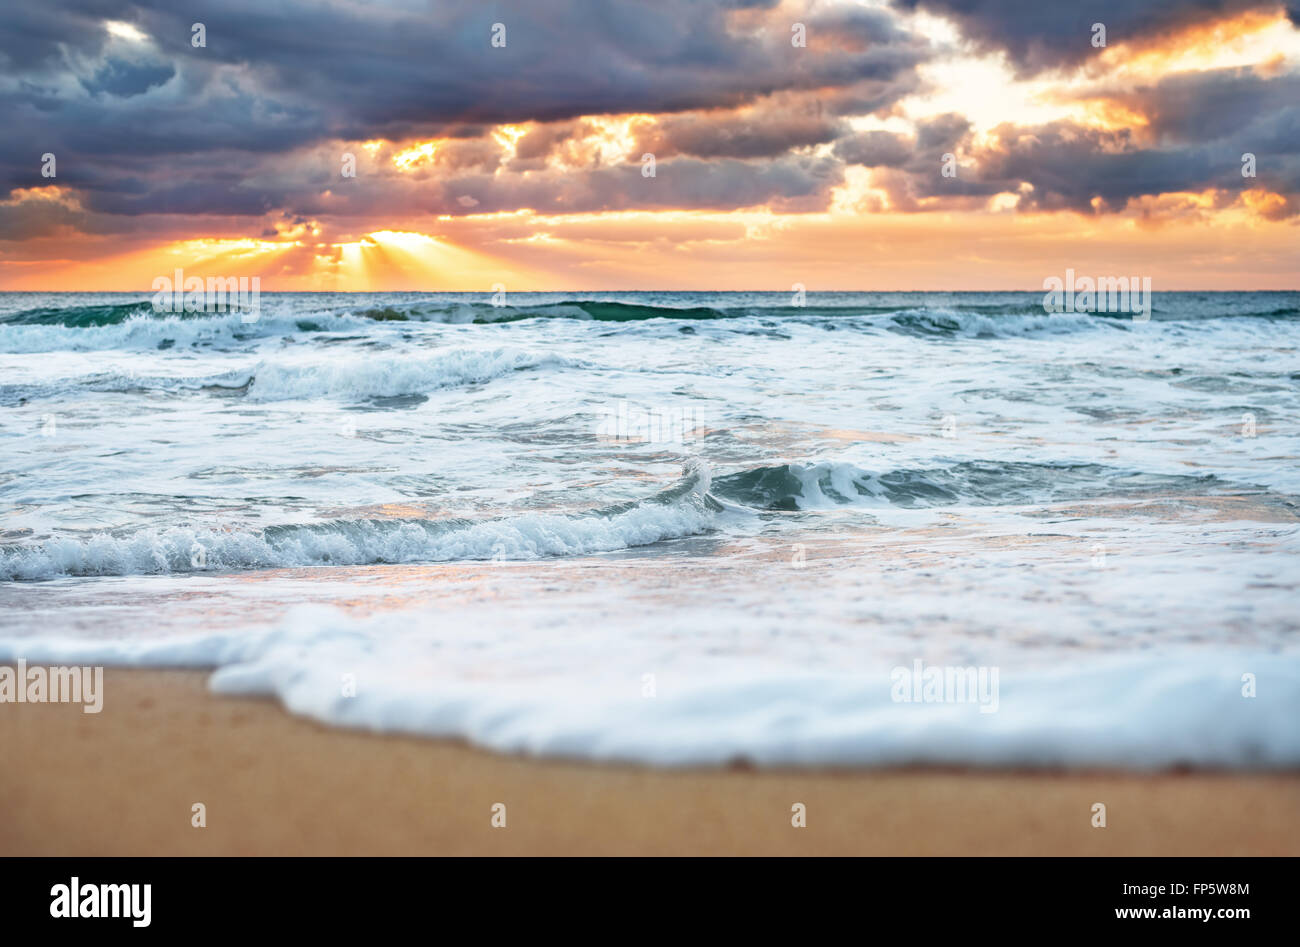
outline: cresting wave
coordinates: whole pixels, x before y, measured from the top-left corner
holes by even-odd
[[[195,347],[219,348],[308,333],[360,333],[375,325],[368,319],[346,315],[324,314],[310,317],[264,313],[258,322],[246,323],[238,313],[157,316],[140,310],[118,321],[88,327],[39,321],[29,323],[0,320],[0,351],[17,354],[56,351],[89,352],[119,349],[159,351],[180,350]]]
[[[1059,501],[1096,495],[1127,496],[1192,487],[1203,492],[1222,486],[1213,476],[1160,476],[1089,465],[961,462],[945,468],[896,470],[877,475],[842,462],[765,466],[716,477],[706,463],[694,461],[676,484],[646,499],[574,513],[542,513],[478,520],[461,518],[349,519],[269,527],[259,532],[181,526],[139,530],[123,535],[97,534],[88,538],[51,538],[37,544],[0,546],[0,580],[39,580],[58,576],[134,575],[295,567],[497,559],[518,560],[603,553],[706,533],[723,525],[722,516],[818,510],[845,506],[922,508],[955,504],[988,505]]]
[[[237,313],[187,317],[136,315],[121,322],[86,328],[45,323],[0,324],[0,352],[18,354],[59,351],[82,352],[121,350],[169,352],[232,349],[278,339],[332,339],[339,336],[360,337],[377,329],[375,319],[350,313],[321,313],[301,316],[264,314],[257,323],[245,323]],[[868,314],[854,309],[806,309],[783,311],[759,309],[730,314],[692,315],[686,310],[654,309],[653,314],[609,321],[642,324],[661,319],[684,321],[707,319],[741,332],[759,322],[766,326],[784,320],[870,332],[889,331],[939,341],[952,338],[981,339],[1048,336],[1092,330],[1121,331],[1128,327],[1121,321],[1085,314],[1012,314],[990,315],[949,310],[908,310]],[[379,324],[399,327],[413,323],[516,323],[528,320],[583,317],[521,310],[502,318],[458,319],[445,312],[446,318],[413,318],[408,321],[380,320]]]
[[[755,510],[784,511],[824,509],[849,504],[921,508],[962,503],[975,506],[1050,502],[1098,496],[1134,496],[1180,488],[1204,491],[1225,486],[1212,475],[1155,475],[1092,464],[964,461],[944,467],[893,470],[878,475],[847,463],[825,461],[806,465],[792,464],[762,467],[714,478],[713,494]]]
[[[579,366],[579,362],[556,355],[538,355],[512,346],[487,349],[457,348],[428,355],[372,356],[356,361],[329,360],[295,364],[267,361],[261,363],[248,375],[224,379],[223,386],[246,388],[247,397],[253,401],[277,401],[304,398],[330,397],[350,400],[420,394],[440,388],[484,383],[520,371],[539,368]]]
[[[964,301],[959,305],[931,304],[903,305],[878,299],[841,299],[831,302],[813,300],[804,305],[791,305],[786,294],[772,293],[762,302],[749,301],[739,305],[672,305],[647,301],[566,299],[526,304],[498,304],[473,298],[446,300],[411,300],[367,307],[351,304],[310,307],[294,313],[284,301],[277,306],[276,294],[267,294],[272,319],[288,315],[309,321],[315,317],[354,317],[371,322],[497,323],[537,318],[577,319],[605,322],[634,322],[655,319],[702,320],[734,319],[755,316],[770,317],[934,316],[940,322],[946,317],[982,316],[990,317],[1047,315],[1039,293],[1016,294],[1015,301],[986,302]],[[161,322],[198,322],[223,320],[227,313],[161,314],[154,312],[149,299],[61,307],[39,306],[0,314],[0,327],[43,326],[88,329],[108,327],[145,319]],[[1155,318],[1189,319],[1258,317],[1283,319],[1300,315],[1300,308],[1283,300],[1260,299],[1253,308],[1218,307],[1198,297],[1192,305],[1181,305],[1180,294],[1166,294],[1166,304],[1155,309]],[[1094,315],[1107,319],[1105,312]]]
[[[678,483],[649,498],[573,514],[528,514],[492,520],[444,519],[363,519],[271,527],[259,532],[181,527],[138,530],[128,535],[99,534],[86,539],[52,539],[32,547],[0,546],[0,579],[34,580],[66,575],[126,575],[314,566],[499,559],[516,560],[608,552],[696,534],[711,528],[723,506],[709,495],[710,472],[705,464],[690,466]]]
[[[514,346],[454,347],[426,354],[398,355],[369,354],[364,358],[345,360],[322,358],[264,358],[250,369],[199,376],[102,372],[28,385],[0,385],[0,406],[66,395],[71,391],[131,393],[154,392],[196,392],[243,397],[254,403],[320,398],[357,402],[367,400],[423,395],[439,389],[484,384],[522,371],[587,367],[585,362],[553,354],[539,354]]]
[[[850,300],[802,306],[763,304],[696,306],[579,299],[524,305],[497,306],[477,300],[396,302],[378,307],[266,296],[260,320],[246,324],[238,313],[155,314],[147,300],[60,308],[45,306],[0,313],[0,351],[17,353],[60,350],[87,351],[126,348],[163,350],[245,343],[268,338],[330,332],[366,333],[380,324],[427,323],[482,325],[551,319],[614,323],[784,320],[898,332],[936,339],[1026,337],[1092,330],[1122,331],[1130,328],[1129,319],[1103,313],[1046,313],[1036,295],[1029,294],[1012,302],[905,305]],[[1154,321],[1199,322],[1226,319],[1291,320],[1300,314],[1300,308],[1262,299],[1249,309],[1230,310],[1207,305],[1156,304]]]

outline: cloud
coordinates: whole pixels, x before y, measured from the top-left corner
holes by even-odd
[[[170,63],[132,62],[120,59],[109,59],[98,67],[92,77],[80,79],[83,87],[92,94],[106,93],[121,97],[140,95],[156,86],[160,86],[175,76],[175,68]]]
[[[847,163],[869,167],[900,167],[912,160],[914,153],[914,141],[905,136],[884,131],[875,130],[859,133],[836,142],[833,153]]]
[[[1250,69],[1225,69],[1174,75],[1134,90],[1111,89],[1102,91],[1103,95],[1142,115],[1148,120],[1150,132],[1166,142],[1203,143],[1229,138],[1264,149],[1295,150],[1300,144],[1300,75],[1288,74],[1266,79]]]
[[[983,51],[1004,51],[1020,76],[1073,67],[1101,51],[1091,45],[1093,23],[1105,25],[1107,44],[1129,43],[1138,46],[1153,45],[1189,26],[1225,19],[1247,11],[1274,11],[1280,8],[1279,0],[1091,0],[1087,3],[1066,2],[1048,3],[1037,0],[893,0],[894,7],[911,12],[920,9],[955,21],[964,36]],[[1288,9],[1294,23],[1297,9],[1294,3]]]
[[[885,108],[915,86],[914,71],[931,47],[882,11],[839,11],[808,17],[814,49],[792,47],[788,12],[771,2],[676,0],[622,4],[585,0],[482,3],[477,0],[309,3],[305,0],[194,0],[180,9],[168,0],[66,0],[47,4],[8,4],[0,12],[0,108],[9,122],[0,149],[0,193],[42,184],[35,155],[50,151],[59,157],[59,183],[83,192],[86,208],[102,214],[254,214],[314,195],[337,176],[316,175],[311,155],[337,142],[443,140],[425,171],[455,178],[466,172],[528,174],[545,171],[548,156],[576,134],[582,116],[648,113],[661,117],[655,145],[666,156],[731,159],[777,158],[793,149],[830,142],[844,130],[837,120],[796,101],[837,94],[866,97],[861,107]],[[802,191],[794,164],[778,163],[768,168],[724,164],[707,178],[720,188],[715,202]],[[789,95],[794,113],[751,118],[726,113]],[[480,191],[532,194],[535,184],[485,181],[471,195],[482,206],[501,204]],[[488,132],[500,124],[528,124],[531,128],[509,156]],[[205,25],[207,47],[192,46],[191,23]],[[505,26],[505,47],[490,42],[497,22]],[[682,172],[693,181],[706,179],[694,166]]]
[[[181,10],[162,0],[68,0],[47,5],[9,5],[0,11],[0,106],[8,121],[0,145],[0,194],[49,186],[40,176],[40,154],[56,153],[63,201],[27,199],[0,204],[0,239],[76,230],[131,233],[160,216],[248,221],[248,234],[263,233],[269,218],[336,220],[343,226],[416,214],[465,217],[528,209],[555,215],[638,209],[825,211],[848,166],[865,166],[894,211],[977,208],[995,194],[1014,193],[1020,210],[1116,211],[1138,201],[1192,215],[1194,208],[1159,196],[1215,188],[1254,202],[1262,215],[1286,218],[1300,204],[1300,79],[1292,72],[1265,76],[1248,69],[1179,74],[1133,88],[1099,79],[1085,94],[1141,117],[1146,124],[1125,130],[1064,121],[1004,125],[975,139],[969,119],[957,112],[913,118],[912,104],[929,92],[921,65],[953,52],[917,35],[896,9],[736,0],[448,2],[342,0],[323,6],[301,0],[195,0]],[[1022,75],[1077,64],[1097,52],[1089,44],[1091,22],[1106,22],[1110,42],[1146,43],[1199,22],[1278,5],[1246,0],[1153,0],[1148,5],[1106,0],[1085,7],[999,0],[895,0],[895,8],[948,15],[976,47],[1004,51]],[[1240,155],[1257,154],[1259,179],[1240,178]],[[865,115],[892,119],[891,130],[858,130]],[[794,18],[807,26],[808,47],[790,45]],[[339,175],[344,151],[359,161],[355,180]],[[941,157],[959,155],[958,177],[941,176]],[[205,23],[208,46],[191,46],[193,22]],[[658,159],[655,178],[640,173],[644,151]],[[505,24],[506,47],[490,45],[494,23]],[[1060,101],[1086,97],[1068,86],[1055,90]],[[402,149],[417,149],[399,168],[392,159]]]
[[[977,158],[982,178],[1001,182],[1008,191],[1014,181],[1027,181],[1035,187],[1032,195],[1022,198],[1027,206],[1086,209],[1097,197],[1107,210],[1121,209],[1133,198],[1177,192],[1216,189],[1238,193],[1263,187],[1293,199],[1300,194],[1300,76],[1286,75],[1266,80],[1247,70],[1229,69],[1171,76],[1130,93],[1117,94],[1115,99],[1148,119],[1141,138],[1129,129],[1107,130],[1081,128],[1066,122],[1031,128],[1000,127],[992,146]],[[1242,178],[1242,155],[1255,154],[1258,177]]]
[[[51,236],[63,232],[84,227],[86,215],[60,188],[39,188],[14,192],[8,200],[0,201],[0,240],[17,240]]]
[[[662,156],[685,154],[703,158],[718,157],[749,158],[780,155],[795,148],[827,143],[850,131],[848,125],[841,120],[813,111],[800,111],[797,103],[787,103],[784,107],[770,103],[763,108],[747,113],[695,113],[667,117],[647,129],[639,139],[638,149]]]
[[[1016,195],[1016,208],[1028,211],[1118,212],[1161,195],[1221,191],[1229,204],[1254,190],[1278,196],[1253,203],[1253,209],[1274,220],[1294,215],[1300,205],[1300,76],[1293,73],[1266,78],[1247,68],[1176,74],[1137,88],[1091,87],[1079,97],[1116,104],[1142,120],[1132,127],[1104,128],[1068,120],[1029,125],[1004,123],[975,144],[967,120],[955,112],[918,121],[914,137],[874,130],[843,138],[834,145],[834,154],[847,163],[874,168],[872,185],[888,194],[890,208],[904,212],[964,208],[1002,192]],[[960,157],[956,177],[943,177],[940,158],[946,152]],[[1257,177],[1242,178],[1242,155],[1255,155]]]

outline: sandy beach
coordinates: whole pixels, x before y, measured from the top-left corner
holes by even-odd
[[[0,707],[0,738],[10,762],[0,774],[0,855],[614,855],[1300,855],[1300,774],[1171,773],[1147,775],[1080,772],[664,770],[506,757],[451,743],[330,729],[290,715],[274,702],[214,696],[207,691],[205,672],[107,669],[104,709],[94,716],[75,704],[6,704]],[[1092,828],[1091,809],[1099,801],[1107,806],[1107,828]],[[807,828],[791,827],[792,804],[806,805]],[[506,805],[506,828],[492,827],[492,806]],[[195,803],[206,806],[206,828],[190,825]]]

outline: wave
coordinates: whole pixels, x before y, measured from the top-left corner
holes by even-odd
[[[732,318],[752,313],[755,309],[717,309],[709,307],[676,307],[611,301],[567,300],[535,305],[516,306],[470,301],[401,304],[359,310],[343,309],[322,315],[354,316],[373,321],[413,321],[494,323],[546,317],[618,322],[664,318],[687,319],[715,319]],[[102,328],[144,318],[159,322],[200,322],[233,316],[242,321],[240,314],[227,312],[155,313],[151,301],[141,300],[128,303],[59,307],[38,307],[0,315],[0,326],[59,326],[67,328]],[[797,314],[808,310],[790,307],[770,310],[774,313]]]
[[[1091,464],[1048,464],[1024,462],[968,461],[935,468],[901,469],[875,474],[848,463],[827,461],[818,463],[763,466],[713,479],[713,495],[754,510],[789,511],[826,509],[849,504],[917,508],[961,504],[983,506],[1054,502],[1098,496],[1137,496],[1179,488],[1204,490],[1223,483],[1213,475],[1156,475]]]
[[[359,310],[350,307],[327,311],[278,312],[265,299],[260,319],[247,323],[240,313],[205,313],[155,314],[148,302],[113,305],[31,309],[0,316],[0,351],[18,354],[52,351],[153,350],[183,350],[196,347],[215,348],[307,334],[342,333],[363,336],[374,331],[377,323],[492,324],[537,319],[565,319],[604,322],[642,322],[659,318],[685,320],[740,318],[748,313],[717,310],[705,307],[681,308],[585,301],[518,307],[495,307],[486,303],[443,303]]]
[[[263,294],[261,322],[269,320],[280,327],[302,323],[302,331],[311,331],[337,319],[348,319],[353,327],[382,322],[417,322],[489,324],[535,319],[560,319],[620,323],[660,320],[729,320],[749,318],[806,320],[861,319],[926,332],[996,331],[1010,321],[1029,320],[1043,328],[1069,325],[1114,326],[1129,322],[1129,316],[1104,313],[1048,313],[1043,310],[1041,293],[1024,293],[993,301],[981,301],[978,294],[944,294],[953,298],[944,303],[917,301],[914,294],[900,294],[896,301],[884,294],[838,294],[832,300],[812,300],[806,305],[790,305],[786,294],[773,294],[766,300],[733,301],[727,293],[699,294],[707,305],[686,298],[680,306],[652,300],[568,299],[497,305],[483,299],[411,299],[408,294],[388,302],[372,300],[369,306],[331,294]],[[182,336],[186,325],[241,323],[249,333],[258,333],[258,323],[244,323],[237,312],[156,313],[149,298],[122,302],[101,302],[63,307],[47,305],[0,313],[0,333],[9,336],[17,330],[38,328],[94,331],[140,323],[163,324]],[[1154,321],[1256,318],[1287,321],[1300,314],[1300,307],[1267,294],[1233,294],[1222,300],[1170,293],[1157,295]]]
[[[1040,305],[1024,306],[925,307],[901,309],[896,306],[797,306],[681,307],[605,301],[574,300],[523,306],[497,306],[487,303],[419,304],[346,313],[376,322],[417,322],[484,325],[546,319],[588,321],[604,323],[637,323],[655,320],[692,321],[785,320],[808,322],[849,321],[868,327],[928,336],[959,335],[972,338],[1015,336],[1079,331],[1083,329],[1123,327],[1124,323],[1100,313],[1045,313]]]
[[[1036,312],[997,313],[975,312],[948,308],[908,310],[892,314],[884,327],[896,333],[923,337],[985,339],[1065,334],[1098,329],[1125,330],[1130,326],[1126,320],[1104,318],[1106,314],[1068,313],[1045,313],[1039,306]]]
[[[571,514],[531,514],[477,521],[460,518],[388,520],[382,519],[337,520],[320,523],[272,526],[259,532],[185,527],[137,530],[126,535],[98,534],[85,539],[57,538],[31,546],[0,546],[0,579],[30,580],[69,575],[82,576],[157,574],[295,567],[474,560],[522,560],[609,552],[699,534],[711,529],[723,506],[708,494],[711,474],[706,464],[688,466],[679,482],[649,498]]]
[[[246,375],[228,377],[222,382],[225,386],[246,388],[247,398],[252,401],[273,401],[326,397],[354,400],[422,394],[436,389],[484,383],[513,373],[531,369],[574,366],[580,363],[557,355],[540,355],[516,348],[503,347],[491,349],[452,349],[423,357],[391,356],[300,364],[264,361]]]
[[[130,319],[147,316],[153,313],[152,301],[141,300],[125,303],[62,307],[38,307],[0,315],[0,326],[46,325],[73,328],[89,328],[120,324]]]
[[[685,306],[606,300],[566,300],[526,305],[499,305],[475,301],[402,303],[357,311],[358,315],[377,321],[418,321],[486,324],[544,318],[586,320],[602,322],[634,322],[658,319],[681,320],[723,320],[747,318],[786,319],[844,319],[884,317],[903,327],[929,328],[938,331],[997,331],[1007,323],[1028,320],[1028,324],[1057,329],[1062,326],[1113,326],[1132,320],[1130,313],[1049,313],[1043,309],[1042,295],[1034,293],[1017,302],[980,303],[966,300],[954,305],[901,306],[897,304],[875,304],[864,301],[843,301],[832,304],[780,305],[764,304]],[[1262,308],[1231,311],[1224,309],[1194,310],[1186,307],[1160,306],[1151,315],[1157,321],[1185,319],[1240,318],[1280,319],[1300,315],[1300,308],[1262,304]]]
[[[487,304],[461,304],[376,310],[303,313],[264,313],[257,322],[245,322],[238,313],[203,313],[159,316],[136,306],[86,307],[91,313],[69,310],[42,310],[28,322],[18,316],[0,317],[0,351],[17,354],[53,351],[157,350],[217,349],[255,344],[264,340],[312,335],[343,334],[358,337],[372,336],[377,326],[415,323],[470,324],[518,323],[528,320],[583,320],[600,323],[641,324],[659,320],[691,322],[705,320],[736,326],[739,331],[751,331],[756,321],[767,328],[782,320],[871,332],[887,331],[938,341],[953,338],[980,339],[1047,336],[1094,330],[1126,330],[1126,321],[1091,314],[1003,313],[994,314],[953,309],[905,309],[873,307],[749,307],[736,309],[684,308],[577,301],[536,306],[497,308]]]
[[[338,332],[363,333],[374,324],[368,320],[344,314],[284,315],[264,314],[257,322],[245,322],[239,313],[172,315],[160,317],[146,310],[137,310],[118,321],[90,326],[75,325],[80,317],[75,313],[67,318],[69,323],[44,321],[22,322],[0,320],[0,351],[17,354],[56,351],[101,351],[119,349],[168,351],[199,347],[217,348],[306,333]]]
[[[150,374],[130,372],[103,372],[35,384],[0,385],[0,405],[15,405],[38,399],[63,396],[73,389],[101,393],[202,392],[244,396],[250,403],[323,398],[357,402],[372,399],[418,397],[439,389],[482,384],[520,372],[553,368],[586,368],[586,363],[555,354],[540,354],[516,347],[506,346],[490,348],[457,347],[425,355],[366,355],[340,360],[290,360],[262,359],[253,368],[203,376]]]
[[[1153,475],[1088,464],[1046,464],[999,462],[961,462],[946,467],[873,473],[843,462],[762,466],[718,477],[704,462],[693,461],[679,482],[648,498],[575,513],[539,513],[480,520],[459,518],[343,519],[317,523],[272,526],[256,532],[183,526],[77,538],[52,538],[33,544],[0,546],[0,580],[35,580],[67,575],[98,576],[246,570],[269,568],[496,559],[532,559],[603,553],[701,534],[720,527],[719,513],[746,514],[824,510],[843,506],[925,508],[963,504],[972,506],[1059,502],[1096,497],[1137,497],[1175,489],[1204,491],[1225,485],[1212,475]]]
[[[168,638],[0,638],[0,660],[56,665],[96,664],[216,669],[208,686],[219,694],[278,698],[290,712],[334,726],[457,739],[500,752],[677,766],[719,765],[738,760],[765,766],[857,766],[1118,767],[1146,770],[1192,767],[1270,770],[1300,764],[1300,729],[1293,725],[1300,699],[1300,657],[1231,648],[1167,649],[1134,656],[1080,656],[1062,666],[993,666],[975,700],[900,700],[899,674],[913,669],[884,662],[853,662],[841,669],[810,672],[728,651],[724,659],[706,650],[710,631],[733,628],[749,641],[788,634],[788,620],[720,609],[706,616],[675,613],[667,624],[661,611],[627,617],[628,632],[593,649],[589,637],[557,634],[556,627],[583,627],[589,611],[501,608],[481,603],[468,611],[404,612],[358,617],[330,608],[300,606],[272,625]],[[642,674],[645,668],[673,667],[652,703],[641,695]],[[1269,682],[1252,700],[1241,699],[1243,668]],[[353,696],[339,697],[342,670],[366,683]],[[546,661],[519,643],[545,640]]]
[[[497,323],[539,318],[577,319],[604,322],[632,322],[656,319],[706,320],[736,318],[753,313],[752,309],[732,310],[709,307],[677,307],[609,301],[567,300],[553,303],[519,306],[474,302],[460,302],[448,304],[416,304],[395,308],[391,306],[361,311],[360,315],[378,321],[422,321],[456,323]]]

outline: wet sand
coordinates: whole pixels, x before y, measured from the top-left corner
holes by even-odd
[[[205,671],[106,670],[104,711],[94,716],[75,704],[0,704],[0,743],[7,759],[0,771],[0,854],[15,855],[386,855],[562,854],[916,855],[1300,855],[1300,774],[1028,772],[929,770],[849,771],[665,770],[500,756],[453,743],[331,729],[290,715],[272,701],[218,697],[207,692]],[[792,804],[806,806],[806,828],[792,827]],[[1106,828],[1092,827],[1094,803],[1106,805]],[[493,806],[505,804],[505,828],[492,827]],[[192,826],[194,804],[206,808],[206,828]]]

